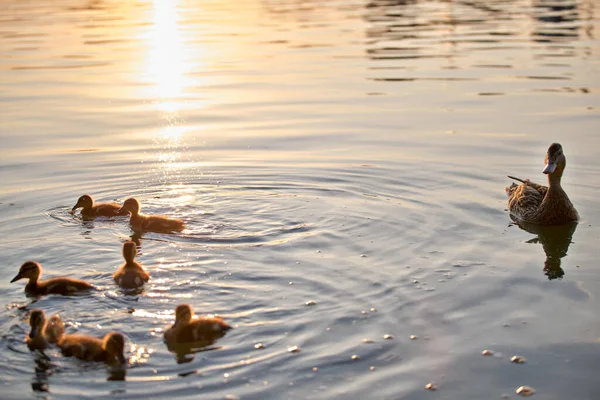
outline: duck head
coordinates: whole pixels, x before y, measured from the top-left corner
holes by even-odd
[[[556,174],[561,175],[566,165],[566,159],[563,153],[562,146],[558,143],[552,143],[548,149],[545,159],[545,166],[542,172],[549,175],[552,174]]]
[[[76,209],[81,208],[87,209],[92,207],[94,202],[92,197],[89,195],[85,194],[80,197],[79,198],[75,206],[71,210],[73,213]]]
[[[135,242],[132,241],[128,241],[123,243],[123,249],[122,247],[123,256],[126,262],[129,263],[133,263],[135,258],[137,254],[137,248]]]
[[[29,316],[29,322],[31,329],[29,335],[30,338],[33,339],[41,333],[43,332],[43,329],[46,322],[46,319],[44,311],[40,309],[33,309]]]
[[[117,211],[119,212],[123,211],[127,211],[135,215],[139,213],[140,208],[140,204],[137,199],[133,198],[130,198],[124,201],[122,208]]]
[[[124,355],[125,339],[123,335],[118,332],[113,331],[106,334],[103,339],[103,343],[102,348],[106,351],[107,355],[107,359],[110,363],[116,359],[120,364],[125,364],[126,362]]]
[[[26,278],[30,281],[37,281],[42,272],[42,268],[40,264],[34,261],[26,261],[20,268],[19,273],[11,280],[11,284],[12,283],[21,279]]]
[[[180,324],[184,324],[184,325],[190,322],[194,314],[193,310],[191,306],[187,304],[177,305],[175,312],[175,321],[174,326],[176,326]]]

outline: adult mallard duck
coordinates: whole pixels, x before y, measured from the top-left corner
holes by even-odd
[[[509,178],[522,182],[518,185],[514,183],[505,189],[508,196],[508,208],[510,213],[520,220],[541,225],[559,225],[578,221],[579,215],[561,185],[561,178],[566,165],[566,159],[561,145],[553,142],[548,149],[545,159],[545,167],[542,172],[548,176],[548,186],[539,185],[528,180],[524,180],[510,176]]]
[[[122,207],[119,211],[126,211],[131,213],[130,222],[131,227],[136,231],[166,233],[181,231],[183,230],[185,225],[183,221],[179,219],[174,219],[161,216],[147,216],[139,213],[140,209],[140,204],[138,200],[134,198],[129,198],[124,203]]]
[[[41,282],[39,279],[43,272],[41,265],[34,261],[26,261],[20,268],[19,272],[11,281],[11,283],[24,278],[29,280],[25,287],[26,295],[35,296],[51,294],[70,295],[89,290],[94,287],[87,282],[77,279],[62,277],[52,278]]]
[[[26,342],[30,350],[43,350],[47,348],[49,344],[54,344],[58,342],[58,339],[64,335],[64,323],[58,314],[55,314],[47,321],[44,311],[40,309],[33,309],[29,316],[29,323],[31,327],[30,333],[26,339]]]
[[[231,328],[222,318],[214,316],[212,317],[196,317],[192,308],[189,304],[181,304],[176,307],[175,314],[175,321],[173,325],[165,331],[164,336],[165,341],[170,349],[175,349],[179,350],[180,346],[202,347],[210,345],[217,339],[221,338]]]
[[[125,339],[121,333],[113,331],[108,333],[101,339],[92,336],[75,334],[63,336],[59,338],[57,343],[62,353],[66,356],[72,356],[85,361],[101,361],[110,364],[125,364],[126,362],[124,355]]]
[[[85,218],[105,217],[124,216],[128,214],[126,211],[121,211],[121,206],[117,203],[95,203],[92,196],[86,194],[79,197],[79,198],[76,204],[71,211],[74,212],[77,208],[82,208],[81,215]]]
[[[121,288],[128,289],[133,289],[141,287],[146,282],[149,280],[150,276],[144,269],[141,264],[140,264],[135,261],[135,257],[137,254],[137,248],[135,243],[131,241],[128,241],[123,244],[123,255],[125,262],[115,273],[113,277],[115,281]]]

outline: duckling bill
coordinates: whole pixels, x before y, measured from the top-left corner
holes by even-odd
[[[124,211],[131,213],[130,220],[130,224],[133,230],[138,231],[146,232],[167,233],[178,232],[183,230],[185,226],[184,222],[179,219],[168,218],[163,216],[148,216],[144,215],[139,212],[141,207],[139,201],[134,198],[129,198],[124,203],[119,212]]]
[[[25,287],[25,291],[27,295],[35,296],[52,294],[65,295],[71,295],[91,290],[93,286],[87,282],[78,279],[63,277],[52,278],[44,281],[38,280],[43,272],[41,265],[34,261],[26,261],[20,268],[19,273],[10,281],[12,283],[21,279],[29,279]]]
[[[81,208],[81,215],[85,218],[106,217],[125,216],[129,213],[125,211],[120,211],[121,207],[118,203],[95,203],[91,195],[85,194],[80,197],[71,211],[75,212],[76,209]]]
[[[123,245],[122,251],[125,262],[115,273],[113,277],[115,281],[121,288],[128,289],[134,289],[142,286],[149,280],[150,276],[144,269],[141,264],[137,263],[135,260],[137,253],[137,248],[135,243],[131,241],[127,241]]]
[[[518,185],[514,183],[505,189],[508,196],[508,209],[511,214],[522,221],[543,225],[561,225],[579,221],[579,215],[561,185],[561,180],[566,164],[566,159],[561,145],[557,143],[552,143],[547,151],[545,159],[545,166],[542,172],[548,176],[548,187],[530,181],[509,176],[509,178],[519,181]]]

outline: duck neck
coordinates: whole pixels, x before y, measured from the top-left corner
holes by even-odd
[[[35,276],[37,277],[31,277],[25,287],[25,290],[28,291],[34,291],[38,288],[38,284],[39,276]]]
[[[553,173],[548,175],[548,190],[538,210],[538,219],[546,221],[552,221],[557,224],[571,221],[577,219],[577,215],[570,200],[561,185],[562,170],[558,170]]]
[[[130,211],[130,221],[134,221],[140,218],[140,215],[139,210],[135,210],[137,211]]]

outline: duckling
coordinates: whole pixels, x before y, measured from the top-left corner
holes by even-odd
[[[197,344],[200,346],[205,346],[211,344],[217,339],[222,337],[231,327],[221,317],[196,317],[191,306],[187,304],[177,305],[175,312],[176,317],[175,322],[164,334],[164,339],[169,347],[173,347],[179,344]]]
[[[150,276],[144,269],[141,264],[137,263],[134,259],[137,254],[137,248],[135,243],[131,241],[127,241],[123,245],[122,251],[125,262],[115,273],[113,276],[115,281],[121,288],[128,289],[132,289],[140,287],[149,280]]]
[[[34,261],[26,261],[20,268],[19,272],[11,281],[11,283],[24,278],[30,279],[25,288],[26,295],[34,296],[51,294],[70,295],[89,290],[94,287],[90,284],[81,280],[64,277],[58,277],[49,279],[41,282],[39,279],[43,272],[41,265]]]
[[[134,198],[129,198],[124,203],[120,211],[124,210],[131,213],[130,224],[133,229],[139,231],[163,233],[169,233],[184,230],[184,222],[179,219],[173,219],[161,216],[146,216],[139,213],[140,208],[140,204],[138,200]]]
[[[522,183],[518,185],[514,183],[505,189],[508,196],[508,208],[510,213],[520,220],[541,225],[560,225],[578,221],[579,215],[561,185],[561,178],[566,165],[566,159],[561,145],[553,142],[548,149],[545,159],[545,167],[542,172],[548,176],[548,187],[530,181],[508,176]]]
[[[115,361],[124,365],[126,361],[124,355],[125,338],[120,332],[112,331],[105,335],[102,339],[86,335],[73,334],[60,337],[57,343],[64,356],[72,356],[85,361],[102,361],[108,364],[115,364]]]
[[[123,216],[127,215],[127,211],[121,211],[120,212],[121,208],[118,203],[94,203],[92,196],[87,194],[80,196],[76,204],[71,211],[74,212],[77,208],[82,208],[81,215],[85,218],[106,217]]]
[[[40,309],[33,309],[29,316],[29,323],[31,327],[30,333],[26,339],[26,342],[30,350],[43,350],[47,348],[49,344],[55,344],[60,337],[64,335],[64,323],[58,314],[54,314],[47,322],[44,311]]]

